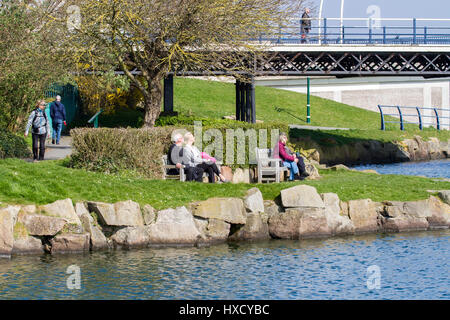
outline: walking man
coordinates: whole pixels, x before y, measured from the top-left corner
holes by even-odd
[[[27,137],[31,126],[32,130],[32,138],[33,158],[34,162],[44,159],[45,149],[45,141],[47,137],[50,137],[50,130],[48,120],[45,111],[46,104],[44,100],[39,100],[36,109],[32,111],[30,115],[26,126],[25,133],[25,137]]]
[[[53,132],[52,135],[52,144],[56,144],[59,145],[63,122],[65,126],[66,124],[66,114],[65,107],[61,102],[61,96],[57,95],[55,101],[51,104],[50,109],[50,114],[52,121]]]
[[[310,9],[308,8],[306,8],[302,16],[301,23],[301,43],[306,43],[307,41],[308,35],[311,29],[311,22],[309,14],[310,13]]]

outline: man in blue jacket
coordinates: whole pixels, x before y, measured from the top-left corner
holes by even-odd
[[[59,96],[56,96],[56,101],[51,104],[50,109],[50,114],[52,121],[53,132],[52,135],[52,144],[55,144],[55,140],[56,140],[56,144],[59,145],[62,128],[63,122],[65,126],[66,124],[66,113],[64,105],[61,102],[61,96],[57,95]]]

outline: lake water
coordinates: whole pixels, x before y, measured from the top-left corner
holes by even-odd
[[[134,251],[121,251],[59,256],[16,256],[9,260],[0,260],[0,299],[450,299],[449,259],[450,230],[439,231],[383,235],[370,235],[316,240],[294,241],[275,240],[257,243],[227,244],[203,248],[146,249]],[[67,289],[67,268],[72,265],[79,266],[81,273],[81,290],[71,290]],[[369,267],[379,269],[380,289],[367,286],[367,281],[377,275]]]
[[[358,170],[364,170],[371,169],[375,170],[381,174],[400,174],[405,175],[424,176],[434,178],[450,178],[450,159],[443,160],[439,160],[422,162],[408,162],[391,164],[381,165],[367,165],[355,166],[354,168]]]

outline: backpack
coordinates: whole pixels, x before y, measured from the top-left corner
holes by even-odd
[[[32,123],[32,128],[34,132],[36,132],[42,127],[48,126],[47,125],[48,121],[47,116],[45,111],[43,111],[43,115],[45,119],[45,124],[42,126],[37,127],[35,126],[35,122],[38,116],[38,109],[40,108],[38,108],[34,110],[35,114]]]

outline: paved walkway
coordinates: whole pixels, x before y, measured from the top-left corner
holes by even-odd
[[[72,153],[72,138],[69,136],[62,136],[60,142],[59,140],[59,145],[53,144],[51,142],[47,143],[45,150],[45,160],[56,160],[63,159],[71,155]]]
[[[320,130],[324,131],[329,130],[329,131],[336,130],[350,130],[349,128],[345,128],[327,127],[310,126],[304,125],[289,125],[290,128],[293,129],[311,130],[315,131]]]

